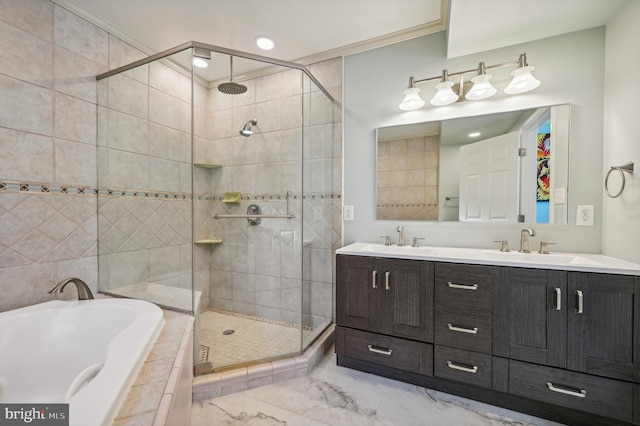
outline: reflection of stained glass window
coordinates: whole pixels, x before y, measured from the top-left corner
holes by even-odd
[[[536,197],[537,201],[549,201],[550,173],[549,165],[550,159],[550,149],[551,139],[549,133],[540,133],[538,136],[537,159],[537,193]]]

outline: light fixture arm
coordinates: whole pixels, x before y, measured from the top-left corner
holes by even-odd
[[[420,79],[416,79],[412,77],[414,84],[421,83],[429,81],[440,80],[445,81],[447,80],[441,80],[446,70],[448,78],[456,76],[469,74],[474,73],[479,74],[480,68],[480,63],[482,66],[483,74],[488,70],[498,68],[513,66],[520,68],[524,66],[528,66],[526,62],[526,54],[524,53],[519,55],[519,59],[515,61],[511,61],[498,64],[490,65],[485,65],[484,62],[480,62],[479,66],[477,68],[451,73],[450,73],[445,69],[442,74],[437,76]]]

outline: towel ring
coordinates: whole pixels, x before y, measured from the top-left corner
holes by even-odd
[[[619,197],[622,193],[625,187],[625,172],[630,173],[628,174],[633,174],[634,166],[634,162],[629,162],[621,166],[612,166],[606,175],[604,184],[604,188],[607,195],[611,198],[615,198]],[[611,174],[615,170],[620,174],[622,178],[622,184],[620,190],[614,195],[611,194],[608,187],[608,180]]]

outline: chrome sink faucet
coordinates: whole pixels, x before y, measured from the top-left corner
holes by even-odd
[[[64,288],[68,283],[72,282],[76,287],[78,294],[78,300],[84,300],[95,299],[88,285],[82,280],[74,277],[71,277],[64,280],[59,283],[51,290],[47,293],[53,294],[57,294],[62,293]]]
[[[398,246],[405,246],[405,233],[404,226],[401,225],[397,227],[397,232],[399,233],[398,238]]]
[[[523,228],[521,231],[521,237],[519,253],[530,253],[529,246],[529,237],[532,236],[536,236],[536,231],[530,228]]]

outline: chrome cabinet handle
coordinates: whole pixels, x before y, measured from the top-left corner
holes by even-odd
[[[447,364],[449,368],[466,372],[475,374],[476,372],[477,374],[477,366],[472,366],[460,365],[449,360],[448,359]]]
[[[559,387],[550,382],[546,382],[546,384],[549,390],[560,393],[572,396],[583,398],[585,398],[587,393],[586,390],[580,389],[568,389],[564,387]]]
[[[392,355],[392,349],[386,348],[380,348],[372,345],[368,345],[368,350],[375,353],[389,356]]]
[[[471,334],[477,334],[479,328],[475,327],[469,328],[465,327],[455,326],[453,324],[449,323],[448,322],[447,327],[452,331],[461,332]]]
[[[387,271],[385,273],[385,290],[390,290],[390,273],[391,272]]]
[[[376,285],[377,279],[377,272],[375,269],[372,274],[372,286],[375,290],[377,287],[377,283]]]
[[[449,288],[459,289],[470,290],[477,290],[478,286],[477,284],[470,285],[464,284],[458,284],[448,281],[447,284]]]
[[[561,289],[556,287],[555,289],[554,287],[555,299],[555,304],[554,309],[558,311],[562,310],[561,309]]]
[[[575,309],[576,313],[581,314],[584,312],[584,300],[583,293],[580,289],[575,291],[576,297],[576,307]]]

